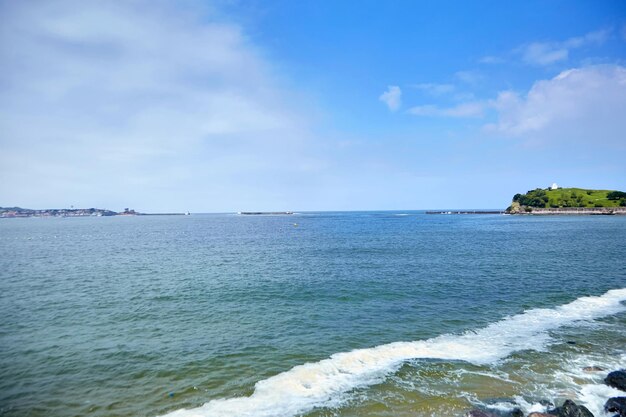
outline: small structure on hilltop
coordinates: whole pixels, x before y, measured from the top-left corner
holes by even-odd
[[[552,183],[551,187],[549,188],[552,190],[557,190],[558,188],[558,187],[557,183]]]

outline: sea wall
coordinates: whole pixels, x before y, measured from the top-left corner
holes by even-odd
[[[523,211],[518,214],[549,215],[561,215],[565,214],[574,215],[608,215],[615,214],[626,215],[626,207],[612,207],[590,208],[565,207],[561,208],[532,208],[532,212],[525,212]]]

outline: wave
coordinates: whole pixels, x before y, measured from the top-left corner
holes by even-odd
[[[405,362],[412,359],[434,359],[464,361],[480,365],[495,362],[519,350],[544,350],[550,340],[548,331],[560,327],[615,314],[626,309],[622,303],[626,298],[626,288],[611,290],[601,296],[581,297],[568,304],[549,309],[545,308],[529,310],[521,314],[509,317],[480,329],[460,335],[442,335],[431,339],[411,342],[399,342],[334,354],[330,358],[297,366],[287,371],[258,382],[252,395],[245,397],[212,400],[198,408],[177,410],[166,415],[168,417],[225,417],[229,416],[256,417],[292,416],[304,413],[317,407],[337,405],[346,393],[356,388],[367,386],[380,382],[389,374],[395,371]]]

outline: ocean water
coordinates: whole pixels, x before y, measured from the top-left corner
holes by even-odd
[[[345,213],[300,213],[288,216],[205,215],[95,218],[5,219],[0,220],[0,406],[1,416],[277,416],[460,416],[476,405],[504,414],[516,406],[527,412],[546,409],[542,399],[558,403],[569,397],[584,404],[600,417],[605,398],[618,392],[601,384],[606,372],[626,365],[626,216],[565,216],[427,215],[421,212],[353,212]],[[585,366],[600,366],[603,371],[585,372]]]

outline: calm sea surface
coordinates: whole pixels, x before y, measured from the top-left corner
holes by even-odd
[[[612,392],[600,383],[606,372],[583,372],[582,367],[596,365],[608,370],[626,365],[626,216],[576,216],[428,215],[418,212],[354,212],[346,213],[306,213],[287,216],[204,215],[137,217],[0,219],[0,416],[193,416],[456,416],[476,405],[504,413],[515,406],[528,410],[540,409],[539,400],[561,401],[571,397],[588,405],[600,417],[601,402]]]

